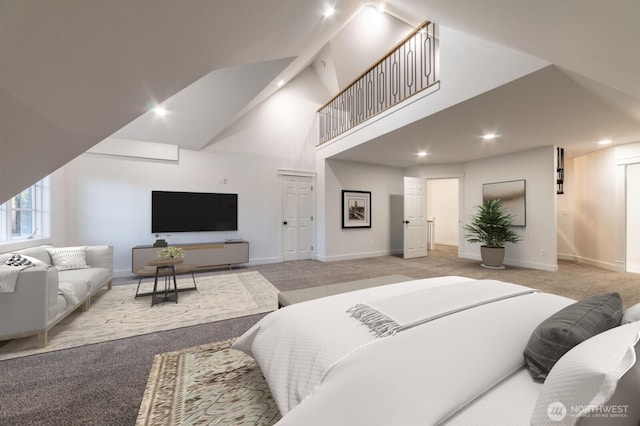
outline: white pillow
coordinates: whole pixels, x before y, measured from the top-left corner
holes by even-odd
[[[59,270],[83,269],[89,267],[86,263],[86,246],[79,247],[50,248],[46,248],[52,259],[53,265]]]
[[[576,425],[598,424],[609,425],[638,425],[640,414],[637,400],[640,389],[640,363],[636,363],[640,337],[640,322],[635,322],[613,328],[590,338],[573,348],[560,358],[549,373],[536,402],[531,420],[531,425]]]
[[[626,324],[631,322],[640,321],[640,303],[637,304],[632,306],[624,311],[623,314],[621,324]]]

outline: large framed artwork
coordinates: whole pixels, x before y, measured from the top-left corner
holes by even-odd
[[[506,210],[513,215],[513,226],[526,226],[526,180],[509,181],[483,184],[483,201],[497,199],[501,199]]]
[[[342,190],[342,228],[371,228],[371,192],[365,191],[360,191]]]

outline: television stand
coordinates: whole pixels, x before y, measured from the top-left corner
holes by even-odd
[[[176,244],[169,244],[172,246],[178,247],[183,249],[185,263],[195,265],[195,270],[208,270],[227,266],[231,269],[235,265],[249,262],[249,242],[242,240],[226,240],[228,241],[219,242]],[[157,252],[162,248],[149,245],[140,245],[132,248],[132,272],[138,271],[145,268],[149,261],[158,260]]]

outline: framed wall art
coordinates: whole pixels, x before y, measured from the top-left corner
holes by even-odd
[[[371,228],[371,192],[365,191],[360,191],[342,190],[342,228]]]
[[[483,184],[483,202],[487,200],[501,199],[506,210],[513,215],[513,226],[526,226],[526,180],[515,180],[511,181]]]

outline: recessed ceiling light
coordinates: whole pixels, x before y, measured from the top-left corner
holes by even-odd
[[[335,12],[335,8],[332,6],[328,6],[324,13],[324,17],[327,18],[334,14]]]
[[[428,155],[426,151],[421,151],[420,153],[419,151],[417,155],[420,157],[426,157]]]
[[[165,108],[158,106],[157,105],[154,109],[154,113],[158,116],[159,116],[163,117],[167,115],[167,111]]]
[[[284,80],[280,80],[277,82],[277,86],[279,87],[283,87],[285,83]]]
[[[601,140],[597,143],[600,145],[608,145],[612,143],[612,140],[610,139],[603,139],[605,140]]]
[[[482,138],[485,140],[492,140],[496,138],[498,136],[494,133],[487,133],[482,136]]]

